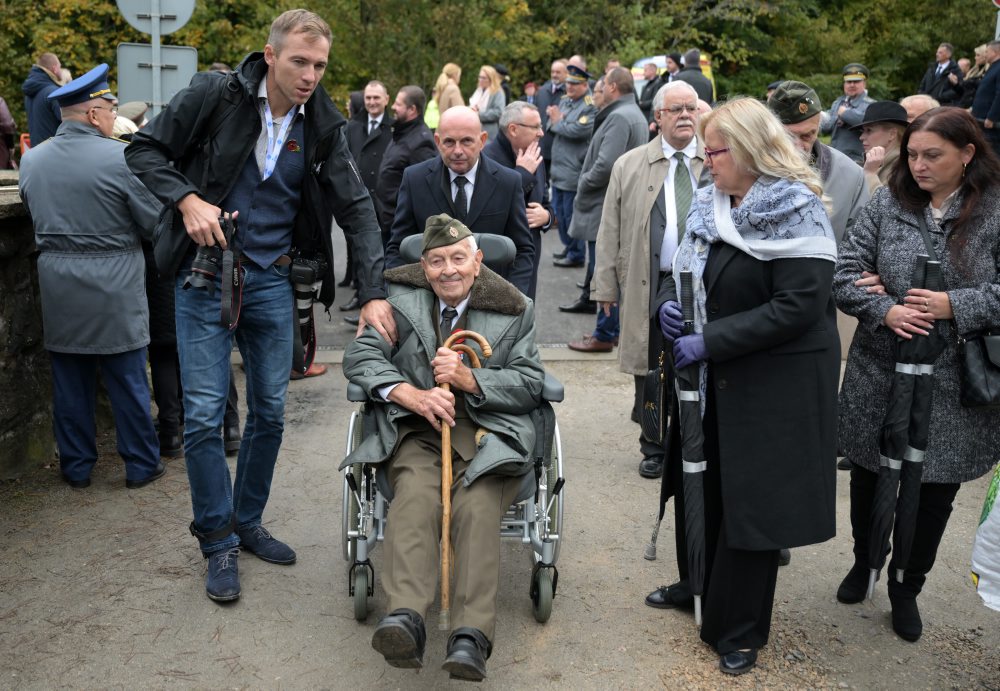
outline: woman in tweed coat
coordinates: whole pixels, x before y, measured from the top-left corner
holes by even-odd
[[[931,567],[960,483],[985,475],[996,461],[1000,447],[1000,411],[960,406],[958,336],[1000,326],[1000,188],[1000,163],[968,112],[955,108],[936,108],[914,120],[901,142],[902,159],[887,187],[879,188],[842,245],[833,287],[839,309],[860,319],[850,350],[840,400],[840,448],[854,464],[851,474],[851,516],[855,562],[836,594],[841,603],[861,602],[866,592],[869,518],[879,463],[879,432],[886,410],[894,363],[894,342],[933,328],[943,331],[949,346],[935,363],[933,403],[913,552],[902,584],[888,579],[893,629],[905,640],[916,641],[923,631],[916,600]],[[909,289],[916,255],[928,254],[918,226],[918,214],[923,216],[942,266],[944,292]],[[856,282],[877,273],[882,285],[865,288]]]

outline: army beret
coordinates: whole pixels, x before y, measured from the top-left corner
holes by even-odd
[[[869,71],[863,64],[857,63],[850,63],[844,67],[842,72],[844,81],[854,81],[867,80],[869,76]]]
[[[453,218],[447,214],[440,214],[427,218],[423,238],[422,253],[432,249],[452,245],[472,235],[468,227],[458,220]]]
[[[818,96],[814,90],[804,83],[797,81],[788,80],[779,83],[767,101],[768,108],[786,125],[799,123],[821,112],[822,106]]]

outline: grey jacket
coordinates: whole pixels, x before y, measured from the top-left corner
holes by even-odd
[[[577,187],[569,236],[590,242],[596,241],[600,224],[604,199],[610,181],[612,168],[619,157],[628,151],[647,143],[649,139],[647,124],[642,113],[631,94],[626,94],[602,110],[596,117],[594,133],[587,150]]]
[[[821,120],[821,133],[831,135],[830,146],[846,155],[860,165],[864,160],[864,153],[860,138],[860,131],[850,129],[861,124],[868,106],[875,101],[865,91],[858,97],[850,99],[844,93],[834,101],[829,111],[823,113]],[[840,107],[845,104],[849,107],[841,115],[836,114]]]
[[[547,129],[553,136],[551,164],[551,181],[553,186],[564,191],[575,191],[594,127],[594,121],[597,110],[589,93],[575,102],[568,96],[563,96],[558,105],[563,118],[557,123],[547,122]]]
[[[45,347],[53,352],[84,354],[114,354],[142,348],[149,343],[148,312],[145,290],[145,265],[139,238],[150,239],[162,205],[127,167],[124,157],[125,142],[107,138],[94,128],[74,120],[61,123],[54,137],[27,152],[21,162],[19,188],[33,220],[38,257],[39,282],[41,293]]]
[[[482,359],[482,367],[471,370],[482,392],[481,396],[465,395],[466,410],[474,423],[490,432],[482,440],[465,476],[466,486],[485,473],[519,476],[531,469],[530,456],[536,434],[529,414],[540,405],[544,373],[534,339],[534,303],[484,265],[471,290],[465,327],[484,336],[493,349],[491,357]],[[370,327],[347,347],[342,368],[346,377],[366,390],[376,401],[381,387],[405,381],[421,389],[431,389],[435,384],[430,362],[436,351],[436,334],[431,314],[436,300],[419,264],[410,264],[385,271],[389,295],[399,333],[397,345],[392,346]],[[357,463],[380,463],[390,458],[398,444],[398,424],[415,414],[390,401],[376,406],[376,433],[367,437],[341,464],[341,468]]]
[[[851,345],[840,396],[839,435],[841,453],[857,464],[876,472],[879,466],[879,433],[886,411],[894,363],[895,336],[882,322],[890,307],[901,302],[909,288],[916,254],[927,254],[915,213],[903,209],[885,186],[876,193],[841,246],[834,282],[834,293],[839,309],[860,319]],[[955,336],[1000,325],[1000,281],[997,268],[1000,261],[1000,189],[984,190],[982,201],[966,232],[963,267],[957,265],[946,249],[960,244],[950,241],[962,201],[961,191],[943,218],[943,231],[933,220],[929,209],[922,210],[942,266],[943,278],[955,319],[937,321],[934,328],[943,330],[949,344],[935,364],[930,439],[924,463],[923,482],[940,483],[964,482],[982,476],[995,465],[1000,444],[1000,411],[961,407],[959,399],[959,353]],[[875,296],[853,285],[864,270],[878,273],[888,294]]]
[[[506,104],[505,94],[501,88],[489,98],[486,108],[477,112],[484,131],[486,131],[490,140],[496,137],[498,130],[498,122]]]
[[[851,229],[870,197],[869,191],[865,181],[863,169],[841,152],[818,141],[814,144],[813,150],[815,165],[819,169],[823,185],[824,193],[831,201],[830,222],[839,246],[847,232]]]

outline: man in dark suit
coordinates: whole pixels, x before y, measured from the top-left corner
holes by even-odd
[[[699,98],[710,105],[714,104],[714,91],[712,83],[703,73],[700,64],[700,51],[696,49],[691,49],[684,54],[684,67],[675,75],[674,79],[687,82],[696,90]]]
[[[389,100],[386,86],[381,81],[371,81],[365,86],[364,93],[365,112],[362,116],[350,119],[346,125],[348,147],[360,173],[363,182],[373,200],[376,198],[376,186],[384,152],[392,139],[392,130],[393,118],[386,112]],[[356,293],[349,302],[339,307],[343,312],[360,308],[360,303]],[[349,269],[341,286],[352,285],[357,288],[356,280]],[[353,267],[352,247],[347,239],[347,267]]]
[[[557,60],[552,63],[550,73],[550,79],[544,83],[535,95],[534,105],[538,106],[543,132],[543,137],[541,141],[541,148],[547,179],[551,176],[551,152],[554,135],[547,128],[548,117],[546,108],[551,105],[557,105],[566,93],[565,80],[568,74],[566,62],[562,60]]]
[[[513,265],[502,276],[527,295],[530,291],[535,248],[528,226],[521,180],[518,174],[481,155],[488,136],[483,131],[477,112],[463,106],[449,109],[442,115],[434,138],[441,156],[405,169],[396,204],[396,209],[386,250],[386,268],[392,268],[404,264],[398,250],[404,237],[419,233],[430,216],[446,213],[460,220],[476,233],[490,233],[509,236],[517,249]]]
[[[954,49],[950,43],[942,43],[937,49],[935,62],[931,64],[921,81],[917,93],[928,95],[935,99],[942,105],[954,105],[959,101],[962,91],[963,74],[956,62],[952,58]]]
[[[538,108],[523,101],[516,101],[506,106],[500,118],[498,135],[484,147],[483,153],[487,158],[517,172],[521,179],[528,224],[534,242],[535,252],[530,286],[531,290],[527,295],[534,299],[542,248],[542,233],[550,229],[554,215],[549,199],[546,176],[539,141],[542,137],[541,117]]]
[[[973,101],[972,114],[981,124],[988,140],[1000,155],[1000,97],[1000,41],[992,41],[987,44],[986,51],[987,60],[990,65],[985,75],[980,82]]]

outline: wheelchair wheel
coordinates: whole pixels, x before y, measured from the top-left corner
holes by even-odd
[[[357,621],[366,621],[368,614],[369,571],[364,568],[356,568],[354,574],[354,580],[353,584],[354,590],[354,616]]]
[[[553,599],[553,591],[552,570],[545,568],[541,568],[534,574],[531,591],[532,597],[532,613],[537,622],[544,623],[548,621],[551,615]]]

